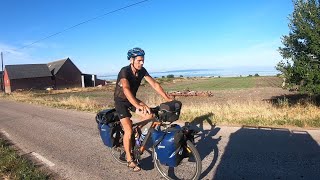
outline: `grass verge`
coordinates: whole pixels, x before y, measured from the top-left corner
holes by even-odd
[[[44,172],[36,168],[34,164],[30,161],[29,160],[18,155],[16,151],[11,147],[9,142],[3,138],[0,137],[0,179],[10,179],[15,180],[22,179],[43,180],[50,179],[50,176]]]
[[[290,126],[299,127],[320,127],[320,107],[314,102],[310,98],[304,99],[300,102],[292,103],[287,99],[277,98],[274,102],[268,101],[244,99],[234,99],[226,102],[214,101],[208,98],[206,100],[200,97],[197,99],[180,98],[183,104],[180,120],[189,122],[196,121],[202,121],[215,123],[219,125],[241,125],[286,127]],[[81,88],[76,88],[63,90],[43,91],[35,91],[15,92],[9,95],[0,95],[3,98],[17,101],[68,109],[75,109],[81,111],[86,111],[95,113],[102,109],[110,108],[113,104],[113,94],[114,86],[103,86],[105,87]],[[173,82],[163,84],[164,88],[178,90],[186,89],[197,90],[232,90],[236,93],[227,95],[225,97],[237,95],[237,91],[244,91],[244,89],[267,87],[270,88],[277,88],[281,85],[282,79],[277,77],[227,77],[225,78],[181,78],[169,79]],[[164,100],[160,97],[151,92],[148,88],[142,88],[140,95],[143,101],[152,106],[158,105]]]
[[[100,105],[95,101],[91,99],[93,98],[87,97],[77,96],[71,95],[67,97],[44,96],[39,96],[39,94],[38,93],[26,92],[16,92],[8,95],[3,94],[5,95],[0,96],[1,97],[5,99],[12,100],[20,102],[26,102],[32,104],[44,105],[47,106],[60,108],[65,109],[75,109],[80,111],[95,112],[99,111],[101,109],[107,108],[105,107]]]
[[[277,101],[276,104],[266,101],[258,101],[250,100],[248,101],[231,101],[221,104],[214,102],[204,102],[200,104],[187,103],[183,105],[182,112],[180,118],[181,121],[192,122],[202,121],[210,123],[214,123],[220,125],[239,125],[262,126],[287,127],[300,127],[307,128],[311,127],[318,128],[320,127],[320,107],[311,102],[298,103],[291,105],[286,101]],[[10,95],[1,96],[12,100],[45,105],[48,106],[86,111],[95,113],[102,109],[109,108],[101,105],[90,97],[76,96],[72,95],[68,97],[54,98],[56,97],[40,97],[35,93],[13,93]],[[162,99],[157,96],[149,95],[145,102],[150,105],[157,105],[161,103]]]
[[[289,127],[311,127],[320,128],[320,108],[312,103],[310,102],[306,104],[297,104],[292,106],[284,105],[275,105],[268,102],[260,101],[254,101],[240,102],[230,101],[222,105],[215,103],[205,104],[201,105],[201,107],[193,105],[186,106],[182,109],[181,118],[186,121],[193,122],[201,121],[223,125],[239,125],[262,126]]]

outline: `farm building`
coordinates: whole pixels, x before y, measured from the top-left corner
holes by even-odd
[[[7,65],[5,66],[4,77],[4,83],[5,91],[6,93],[10,93],[18,89],[42,89],[46,87],[50,87],[53,85],[52,80],[52,76],[47,65],[45,64],[24,64],[22,65]]]
[[[82,87],[82,77],[81,79],[82,74],[81,72],[69,58],[51,62],[47,64],[50,71],[51,71],[53,78],[54,87],[58,89],[66,88],[81,87]]]
[[[5,92],[9,93],[17,89],[44,89],[48,87],[52,87],[56,89],[70,88],[79,87],[91,87],[96,86],[100,84],[105,85],[102,81],[96,78],[96,75],[90,74],[83,74],[69,58],[51,62],[47,64],[36,64],[14,65],[6,65],[4,73],[5,85]],[[99,82],[98,84],[95,82]]]

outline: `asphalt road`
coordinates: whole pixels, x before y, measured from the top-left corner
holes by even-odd
[[[132,172],[122,165],[116,163],[111,157],[108,150],[103,144],[98,133],[96,123],[94,119],[95,114],[68,110],[64,110],[4,100],[0,100],[0,131],[6,136],[25,153],[35,157],[51,170],[59,174],[61,179],[160,179],[161,176],[154,167],[147,152],[142,165],[143,170],[137,173]],[[197,141],[197,145],[202,161],[202,179],[302,179],[320,179],[320,130],[300,130],[242,127],[221,127],[203,123],[210,122],[206,114],[192,121],[192,125],[200,131]]]

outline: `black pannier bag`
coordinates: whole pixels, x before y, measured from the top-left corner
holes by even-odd
[[[172,101],[163,103],[160,104],[160,109],[159,116],[161,120],[168,122],[173,122],[179,119],[181,109],[182,105],[183,104],[179,101],[175,100]]]
[[[103,124],[107,124],[113,122],[119,121],[119,116],[117,114],[115,109],[114,108],[112,109],[106,109],[101,111],[97,113],[96,117],[96,121],[99,125],[99,123]]]
[[[98,127],[100,134],[101,138],[103,142],[106,146],[111,147],[116,146],[118,141],[119,141],[120,136],[120,132],[121,128],[120,124],[118,123],[119,119],[118,115],[116,114],[115,109],[107,109],[97,113],[96,118],[96,122],[98,123]]]

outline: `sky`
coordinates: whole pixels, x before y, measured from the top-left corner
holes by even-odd
[[[41,0],[2,0],[0,14],[0,51],[4,53],[3,57],[5,65],[20,64],[30,64],[45,63],[69,57],[82,72],[103,75],[117,74],[120,68],[129,64],[126,55],[128,50],[134,47],[140,47],[146,51],[144,67],[150,72],[156,72],[186,69],[235,68],[274,67],[282,58],[277,49],[283,46],[281,42],[282,36],[289,34],[288,19],[293,10],[292,0],[148,0],[118,11],[114,11],[141,1],[137,0],[92,0],[88,1],[66,0],[45,1]],[[69,28],[78,24],[77,27]]]

